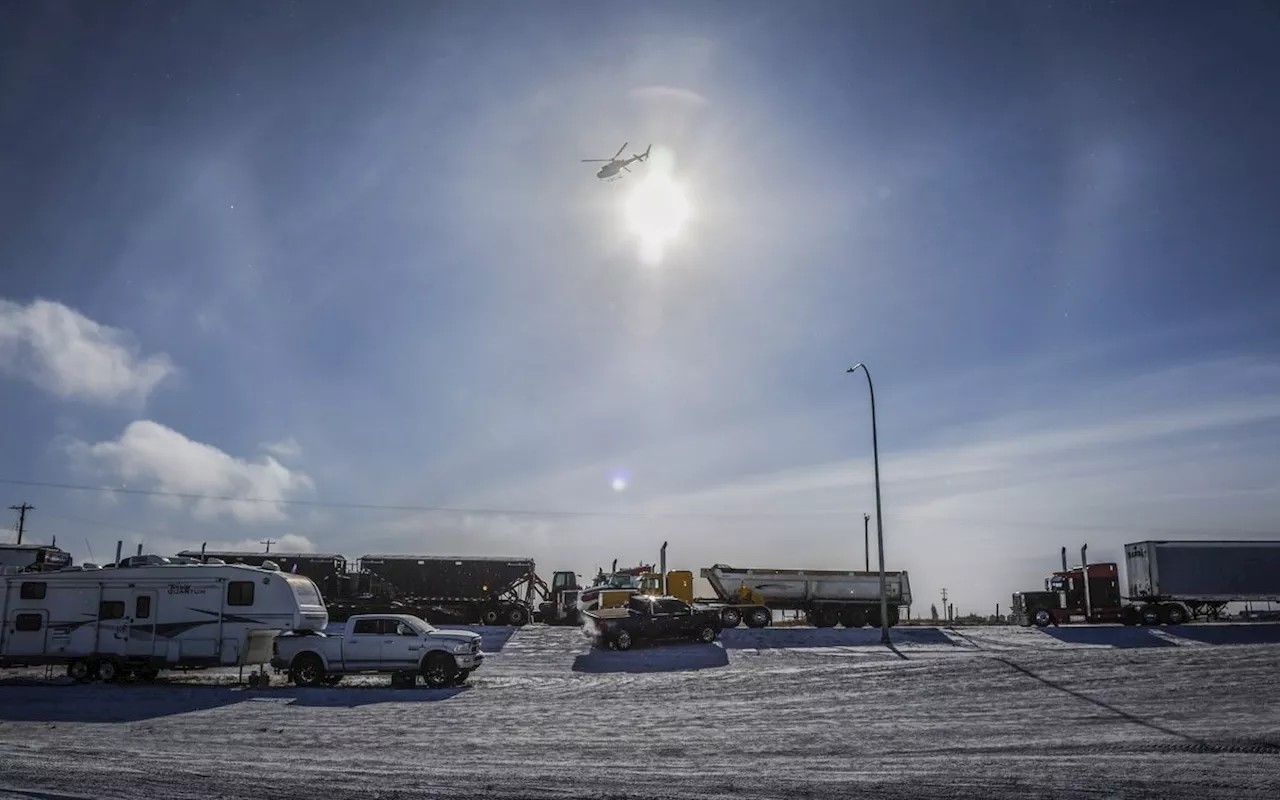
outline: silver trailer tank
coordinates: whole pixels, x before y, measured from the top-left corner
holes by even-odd
[[[1280,601],[1280,541],[1145,541],[1125,545],[1126,570],[1129,599],[1171,599],[1214,603]]]

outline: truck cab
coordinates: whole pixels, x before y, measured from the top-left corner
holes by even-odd
[[[547,624],[562,624],[575,625],[579,623],[578,602],[581,589],[576,572],[571,571],[556,571],[547,594],[547,600],[539,605],[538,610],[541,621]]]
[[[1095,563],[1087,566],[1087,588],[1085,582],[1086,571],[1079,567],[1052,573],[1045,581],[1045,591],[1016,592],[1012,598],[1013,616],[1019,625],[1041,627],[1076,622],[1121,622],[1122,602],[1118,579],[1117,565],[1113,563]]]

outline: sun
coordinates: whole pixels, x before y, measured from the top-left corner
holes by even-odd
[[[624,200],[623,217],[628,231],[638,238],[640,259],[650,265],[661,262],[668,244],[680,234],[690,216],[691,208],[686,190],[663,171],[651,171],[632,187]]]

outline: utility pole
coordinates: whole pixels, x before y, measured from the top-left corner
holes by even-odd
[[[869,523],[870,515],[864,512],[864,542],[865,564],[865,571],[870,572],[869,551]]]
[[[259,543],[264,544],[266,548],[266,553],[270,553],[270,547],[275,541],[269,538],[265,540],[260,540]]]
[[[27,511],[35,510],[35,507],[30,505],[24,501],[21,505],[9,506],[10,510],[16,510],[19,514],[17,532],[17,544],[21,544],[25,528],[25,518]]]

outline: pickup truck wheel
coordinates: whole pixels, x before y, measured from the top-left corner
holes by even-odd
[[[424,664],[421,671],[424,681],[429,688],[444,688],[450,686],[455,679],[459,671],[452,656],[438,652],[429,655]]]
[[[696,639],[700,642],[707,644],[713,643],[718,638],[718,633],[714,627],[709,625],[705,625],[698,629]]]
[[[466,669],[458,670],[453,682],[453,685],[458,686],[464,685],[469,678],[472,670]]]
[[[631,635],[625,631],[621,631],[616,637],[613,642],[613,645],[616,650],[625,651],[631,649],[634,642]]]
[[[296,659],[289,673],[289,677],[297,686],[312,687],[321,685],[325,675],[323,665],[319,657],[312,654],[305,654]]]

